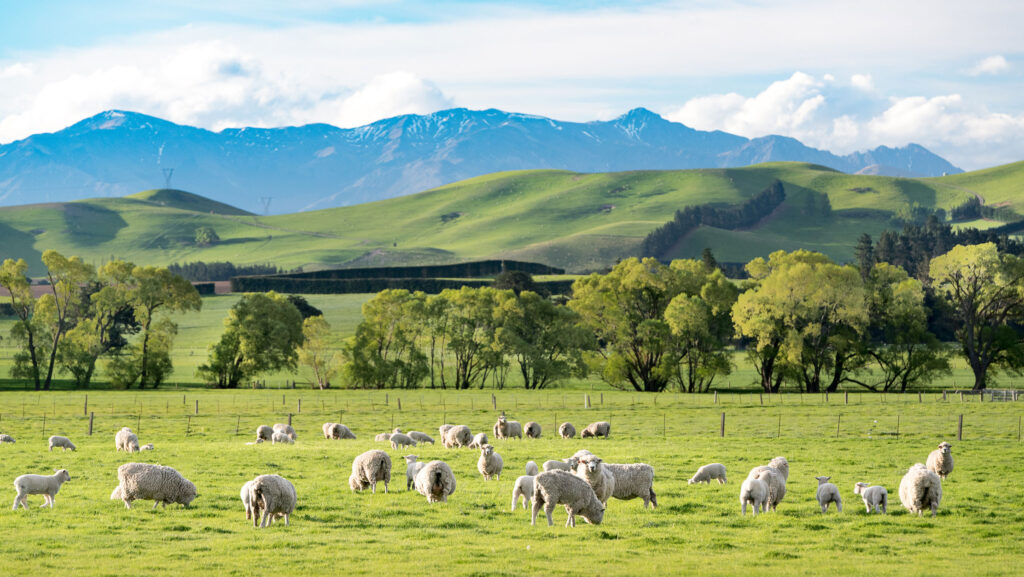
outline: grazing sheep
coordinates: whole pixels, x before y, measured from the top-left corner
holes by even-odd
[[[653,489],[654,469],[651,465],[641,463],[631,464],[611,464],[605,463],[604,467],[613,474],[615,481],[613,497],[622,500],[629,500],[640,497],[644,503],[644,508],[648,508],[649,504],[656,508],[657,504],[656,494]]]
[[[566,526],[575,527],[575,515],[582,515],[586,521],[596,525],[602,522],[605,509],[589,484],[584,480],[570,473],[558,470],[541,473],[534,478],[534,491],[532,501],[531,525],[535,525],[537,514],[543,506],[549,526],[553,525],[552,513],[557,504],[564,504],[568,515]]]
[[[742,483],[740,492],[741,514],[745,516],[748,503],[752,506],[754,516],[766,510],[768,495],[768,487],[766,483],[760,479],[756,478],[748,478]]]
[[[493,428],[494,435],[499,439],[508,439],[514,437],[522,439],[522,427],[520,423],[516,421],[510,421],[502,414]]]
[[[294,444],[294,437],[282,431],[275,431],[272,436],[272,444],[284,443],[285,444]]]
[[[14,438],[9,435],[5,434],[0,434],[0,443],[8,443],[13,444],[16,442]]]
[[[490,442],[486,434],[482,432],[474,435],[472,441],[469,443],[468,448],[474,448],[479,449]]]
[[[422,432],[416,431],[410,431],[407,435],[419,444],[428,443],[432,445],[436,442],[428,435]]]
[[[691,479],[689,479],[688,484],[706,483],[710,484],[711,480],[716,480],[721,484],[726,484],[726,470],[725,466],[719,463],[713,463],[700,467]]]
[[[455,426],[451,424],[442,424],[439,428],[439,435],[443,442],[443,440],[447,431],[453,427]]]
[[[52,510],[54,504],[55,496],[59,491],[63,483],[72,480],[66,469],[59,469],[52,475],[44,475],[28,474],[17,477],[13,484],[16,490],[16,495],[13,508],[16,512],[19,505],[28,510],[27,499],[28,495],[44,494],[44,503],[41,507],[49,506]]]
[[[937,474],[944,480],[953,471],[954,463],[951,453],[951,445],[947,442],[943,442],[938,445],[938,448],[930,453],[927,459],[927,468]]]
[[[602,460],[599,457],[591,456],[579,461],[574,473],[581,478],[587,481],[591,486],[602,505],[606,505],[608,499],[612,497],[615,487],[615,477],[604,465]]]
[[[355,439],[357,438],[346,425],[338,423],[325,423],[323,426],[324,435],[326,439],[332,439],[336,440],[343,439]]]
[[[139,451],[149,451],[154,450],[154,445],[151,443],[144,445],[139,448]]]
[[[830,503],[835,503],[838,512],[842,513],[842,498],[836,485],[829,482],[832,477],[819,476],[815,477],[818,482],[816,497],[823,514],[827,512],[828,507]]]
[[[165,508],[168,503],[179,503],[186,507],[197,497],[196,486],[173,468],[154,464],[138,463],[126,463],[118,468],[119,484],[111,495],[111,499],[121,499],[130,510],[133,500],[154,500],[154,509],[161,504]]]
[[[543,463],[542,468],[544,472],[555,470],[560,470],[570,472],[573,470],[573,466],[569,463],[565,461],[553,460],[548,460]]]
[[[256,430],[256,442],[267,441],[271,441],[272,436],[274,431],[270,426],[264,425],[259,425]]]
[[[527,510],[527,504],[532,498],[534,490],[534,479],[535,475],[525,475],[517,478],[515,482],[512,494],[511,511],[515,511],[517,505],[521,496],[522,502],[522,508]]]
[[[478,461],[478,470],[483,476],[485,481],[490,480],[493,476],[496,480],[500,480],[500,476],[503,468],[503,461],[500,455],[494,452],[494,446],[487,444],[481,448],[481,455]]]
[[[278,475],[261,475],[252,480],[249,489],[249,499],[252,510],[254,527],[267,528],[273,520],[283,517],[287,527],[289,524],[289,515],[293,513],[297,503],[297,495],[293,484],[286,479]]]
[[[76,447],[67,437],[61,436],[52,436],[48,439],[49,445],[49,451],[52,451],[54,447],[59,447],[65,451],[69,449],[76,452]]]
[[[324,423],[322,426],[322,431],[325,439],[333,439],[333,430],[336,423]]]
[[[378,442],[385,442],[390,441],[390,436],[391,438],[392,433],[380,433],[376,435],[374,440]]]
[[[596,437],[608,437],[610,433],[610,423],[605,421],[601,421],[599,422],[591,423],[581,432],[581,438]]]
[[[887,490],[882,486],[870,486],[866,483],[862,482],[855,483],[854,493],[861,495],[866,507],[867,512],[871,514],[872,508],[877,513],[887,514],[887,507],[888,497]]]
[[[788,481],[789,468],[787,458],[779,456],[781,457],[776,457],[771,460],[768,465],[756,467],[748,474],[748,477],[753,476],[755,472],[769,468],[774,468],[779,473],[780,473],[784,481]]]
[[[755,467],[748,476],[748,479],[755,478],[764,481],[767,487],[768,491],[767,501],[763,510],[768,510],[775,511],[778,505],[784,497],[786,492],[786,480],[783,475],[778,469],[771,467]]]
[[[240,491],[240,498],[243,504],[245,511],[247,520],[253,519],[254,514],[254,510],[252,506],[250,489],[254,481],[247,481],[242,487]]]
[[[918,463],[911,467],[901,481],[899,492],[901,502],[911,513],[915,513],[921,516],[925,510],[930,509],[933,517],[936,516],[942,495],[941,479],[935,472],[928,470],[924,464]]]
[[[576,433],[576,429],[570,422],[565,422],[560,425],[558,430],[560,435],[562,439],[567,439],[575,437]]]
[[[352,473],[349,479],[349,483],[351,490],[356,492],[371,488],[371,492],[375,493],[376,484],[381,480],[384,484],[384,492],[388,493],[388,484],[391,479],[391,471],[392,465],[391,460],[386,452],[379,450],[371,450],[357,456],[352,462]]]
[[[473,439],[473,435],[468,427],[464,425],[457,425],[449,429],[442,440],[442,444],[446,448],[467,447]]]
[[[541,437],[541,428],[540,424],[536,422],[531,421],[527,422],[524,428],[525,434],[527,438],[532,438],[536,439]]]
[[[392,449],[396,449],[401,446],[403,447],[408,446],[415,446],[417,442],[408,436],[402,433],[392,433],[389,439]]]
[[[525,468],[526,475],[534,476],[538,474],[539,470],[537,465],[535,461],[531,460],[526,463]]]
[[[456,479],[450,467],[443,461],[434,460],[427,463],[420,469],[414,480],[416,490],[427,498],[428,503],[441,502],[446,502],[449,495],[453,494],[456,488]]]
[[[293,441],[297,439],[296,433],[293,427],[288,424],[278,423],[273,426],[273,432],[280,432],[290,436]]]
[[[407,490],[411,490],[416,476],[419,471],[426,463],[417,461],[418,457],[417,455],[406,455],[404,458],[407,464]]]
[[[123,450],[130,453],[139,451],[139,444],[138,437],[127,427],[123,427],[115,436],[115,446],[117,451],[121,451]]]

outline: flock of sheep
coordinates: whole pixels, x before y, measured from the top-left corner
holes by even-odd
[[[539,511],[543,508],[549,525],[553,524],[552,513],[557,505],[563,505],[568,515],[566,526],[575,526],[576,514],[595,525],[602,522],[608,499],[642,499],[645,507],[658,505],[653,485],[654,467],[645,463],[613,464],[584,449],[563,460],[546,460],[540,469],[534,461],[526,462],[526,474],[518,477],[513,485],[511,509],[532,502],[531,524],[535,524]],[[154,500],[154,506],[178,503],[187,507],[197,495],[196,486],[171,467],[142,463],[126,463],[118,468],[118,483],[110,498],[123,501],[128,509],[135,500]],[[944,442],[927,458],[927,464],[914,464],[903,478],[899,489],[900,501],[911,512],[920,515],[929,508],[935,516],[942,496],[942,481],[954,470],[950,444]],[[280,475],[261,475],[243,485],[239,494],[247,517],[258,527],[268,527],[275,519],[284,518],[286,526],[298,500],[294,485]],[[775,509],[785,496],[790,466],[785,457],[778,457],[751,470],[740,489],[741,515],[751,506],[754,514]],[[429,503],[446,502],[457,486],[452,468],[443,461],[420,462],[417,455],[406,455],[406,490],[416,489]],[[467,425],[443,424],[438,430],[444,448],[479,448],[477,467],[484,481],[500,479],[505,464],[484,432],[473,435]],[[352,491],[375,490],[378,482],[383,483],[386,494],[391,480],[392,462],[386,451],[372,450],[354,457],[349,484]],[[61,468],[52,475],[22,475],[13,481],[17,493],[13,509],[27,506],[27,495],[42,495],[50,509],[62,484],[72,479],[67,470]],[[507,419],[503,413],[491,429],[496,439],[539,438],[542,429],[537,422],[520,423]],[[862,498],[868,511],[887,513],[888,495],[886,488],[857,482],[853,491]],[[376,435],[376,441],[390,442],[392,449],[434,442],[425,432],[396,430]],[[255,441],[246,444],[273,443],[294,443],[297,437],[291,425],[258,426]],[[830,477],[818,477],[817,500],[824,514],[832,503],[842,512],[842,497]],[[713,463],[699,468],[688,483],[727,482],[725,465]],[[138,438],[127,426],[115,434],[115,448],[130,453],[154,449],[152,444],[140,446]],[[345,424],[324,423],[322,430],[326,439],[353,439],[357,438]],[[603,421],[590,424],[580,433],[582,438],[610,436],[610,423]],[[77,449],[67,437],[51,436],[48,448]],[[576,431],[572,423],[562,423],[559,428],[561,438],[574,438]],[[0,433],[0,443],[15,443],[12,437]]]

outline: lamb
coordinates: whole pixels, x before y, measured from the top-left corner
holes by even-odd
[[[274,431],[270,426],[264,425],[259,425],[256,430],[256,442],[267,441],[271,441],[272,436]]]
[[[483,445],[488,444],[489,440],[486,434],[482,432],[476,434],[471,441],[468,446],[470,448],[474,448],[479,449],[483,447]]]
[[[615,476],[603,465],[603,461],[599,457],[591,456],[584,460],[580,460],[574,472],[578,476],[588,482],[601,502],[603,506],[607,504],[608,499],[612,497],[615,487]]]
[[[16,442],[14,438],[9,435],[5,434],[0,434],[0,443],[9,443],[13,444]]]
[[[28,495],[35,495],[40,494],[44,495],[44,503],[41,507],[49,506],[52,510],[54,504],[55,496],[59,491],[63,483],[72,480],[66,469],[59,469],[52,475],[25,474],[16,478],[13,484],[16,490],[16,496],[14,503],[13,510],[17,511],[19,504],[24,508],[28,509],[27,501]]]
[[[509,421],[503,413],[499,418],[493,429],[495,436],[499,439],[508,439],[514,437],[522,439],[522,427],[520,423],[516,421]]]
[[[921,516],[926,509],[931,509],[933,517],[937,515],[937,511],[942,495],[941,479],[934,471],[930,471],[924,464],[918,463],[911,467],[901,481],[899,492],[901,502],[911,513],[915,513]]]
[[[282,443],[287,444],[294,444],[294,437],[282,431],[275,431],[272,435],[272,444]]]
[[[54,447],[60,447],[64,451],[69,450],[76,451],[76,447],[67,437],[61,436],[52,436],[48,439],[49,445],[49,451],[52,451]]]
[[[375,493],[376,483],[382,481],[384,484],[384,492],[388,493],[388,484],[391,479],[391,471],[392,465],[391,460],[386,452],[379,450],[370,450],[356,457],[352,464],[352,473],[349,479],[349,483],[351,490],[356,492],[371,488],[371,492]]]
[[[292,426],[288,424],[278,423],[273,426],[273,431],[282,433],[290,436],[293,441],[297,439],[296,433]]]
[[[442,443],[445,448],[465,447],[469,445],[473,438],[470,428],[464,425],[457,425],[448,430],[442,440]]]
[[[417,455],[406,455],[404,458],[407,464],[407,490],[411,490],[415,479],[416,475],[422,467],[426,465],[426,463],[417,461],[418,457]]]
[[[716,480],[721,484],[726,484],[726,470],[725,466],[719,463],[712,463],[699,468],[691,479],[689,479],[688,484],[706,483],[710,484],[711,480]]]
[[[133,500],[154,500],[154,509],[161,504],[165,508],[168,503],[178,503],[187,508],[197,495],[196,486],[173,468],[155,464],[137,463],[126,463],[118,468],[119,484],[114,490],[110,498],[122,500],[130,510]]]
[[[782,473],[776,468],[763,466],[755,467],[748,475],[747,479],[759,479],[765,482],[768,490],[767,500],[763,510],[770,510],[775,511],[778,505],[784,497],[786,492],[786,480]]]
[[[117,451],[121,451],[123,450],[130,453],[139,451],[139,444],[138,437],[127,427],[123,427],[115,436],[115,446]]]
[[[451,424],[442,424],[439,428],[439,434],[442,440],[442,442],[444,438],[447,431],[453,427],[455,426]]]
[[[610,423],[606,421],[602,421],[598,422],[592,423],[585,428],[581,434],[581,438],[596,437],[608,437],[610,433]]]
[[[400,446],[415,446],[417,442],[408,436],[402,433],[392,433],[389,439],[392,449],[396,449]]]
[[[289,517],[294,511],[297,501],[297,495],[293,484],[286,479],[278,475],[260,475],[251,481],[249,485],[249,502],[252,510],[254,527],[267,528],[274,519],[284,517],[286,527],[289,525]],[[260,517],[262,509],[262,520]]]
[[[419,444],[428,443],[432,445],[436,442],[428,435],[422,432],[416,431],[410,431],[407,435]]]
[[[511,511],[514,512],[521,496],[522,499],[522,508],[527,510],[527,504],[532,498],[534,490],[534,479],[535,475],[523,475],[516,479],[512,493]]]
[[[887,514],[887,507],[888,497],[887,490],[882,486],[870,486],[866,483],[862,482],[855,483],[854,493],[861,495],[866,507],[867,512],[871,514],[872,508],[877,513]]]
[[[324,423],[322,426],[322,431],[325,439],[333,439],[333,432],[335,423]]]
[[[490,480],[493,476],[496,480],[500,480],[500,476],[503,468],[503,461],[500,455],[494,452],[494,446],[487,444],[481,448],[481,455],[478,461],[478,470],[483,476],[485,481]]]
[[[541,428],[540,424],[536,422],[531,421],[526,423],[524,430],[527,438],[541,438]]]
[[[553,525],[552,513],[557,504],[564,504],[568,515],[566,526],[575,527],[575,515],[582,515],[586,521],[596,525],[602,522],[605,509],[589,484],[582,479],[570,473],[556,470],[541,473],[534,478],[534,488],[531,521],[531,525],[535,525],[538,512],[543,506],[549,526]]]
[[[525,468],[526,474],[532,476],[538,475],[539,471],[538,467],[535,461],[531,460],[526,463]]]
[[[768,497],[768,486],[764,481],[758,478],[748,478],[742,483],[740,492],[741,514],[745,515],[748,503],[752,506],[754,516],[766,510]]]
[[[644,508],[648,508],[649,504],[656,508],[657,504],[656,494],[653,489],[654,470],[652,466],[643,463],[629,464],[603,464],[615,478],[613,497],[622,500],[629,500],[640,497],[644,503]]]
[[[830,503],[835,503],[838,512],[842,513],[842,500],[838,488],[834,484],[829,482],[831,477],[820,476],[816,477],[818,485],[816,496],[823,514],[827,512],[828,507]]]
[[[376,435],[374,440],[378,442],[385,442],[389,441],[392,434],[393,433],[380,433]]]
[[[150,443],[145,445],[144,445],[139,448],[139,451],[149,451],[154,450],[154,444]]]
[[[427,498],[428,503],[441,502],[446,502],[449,495],[453,494],[456,488],[456,480],[450,467],[443,461],[434,460],[427,463],[420,469],[414,480],[416,490]]]
[[[242,487],[240,491],[240,496],[246,515],[246,519],[249,520],[253,518],[254,511],[252,506],[250,489],[254,481],[247,481]]]
[[[943,442],[938,445],[938,448],[930,453],[927,459],[927,468],[941,477],[944,481],[948,475],[953,471],[954,463],[951,453],[951,445],[947,442]]]
[[[576,429],[572,424],[568,422],[563,422],[559,427],[558,431],[561,438],[566,439],[573,438],[576,434]]]

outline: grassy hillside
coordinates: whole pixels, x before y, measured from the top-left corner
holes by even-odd
[[[1024,182],[1024,163],[947,177],[919,179],[844,174],[819,166],[796,163],[772,163],[737,169],[658,171],[588,174],[548,170],[495,173],[409,196],[356,206],[276,216],[258,216],[181,191],[148,191],[130,197],[0,208],[0,241],[5,257],[24,256],[39,274],[38,254],[49,247],[99,263],[114,256],[148,264],[204,260],[229,260],[236,263],[272,263],[288,268],[448,262],[466,259],[501,257],[536,260],[577,271],[601,267],[634,253],[644,235],[669,220],[677,209],[697,203],[736,204],[752,196],[778,178],[786,185],[787,201],[754,229],[731,231],[707,228],[695,231],[677,247],[677,256],[696,256],[709,245],[721,261],[743,261],[779,249],[811,248],[841,260],[851,259],[855,239],[864,231],[875,236],[888,225],[891,212],[914,205],[948,209],[977,194],[990,203],[1018,203],[1016,191]],[[194,231],[201,226],[212,226],[223,241],[211,247],[194,246]],[[825,220],[813,208],[827,194],[834,213]]]

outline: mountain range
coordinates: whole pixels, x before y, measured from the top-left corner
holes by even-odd
[[[350,205],[406,195],[476,176],[502,171],[549,168],[585,172],[741,167],[770,161],[798,161],[829,167],[843,172],[910,177],[961,173],[960,169],[918,144],[897,148],[882,147],[842,156],[804,145],[796,139],[776,135],[751,139],[719,131],[698,131],[639,107],[613,120],[576,123],[491,109],[479,111],[457,108],[424,115],[403,115],[348,130],[324,124],[279,128],[239,128],[214,132],[128,111],[106,111],[54,133],[40,134],[0,146],[0,205],[70,201],[103,196],[122,196],[149,188],[181,188],[256,213],[282,213]]]

